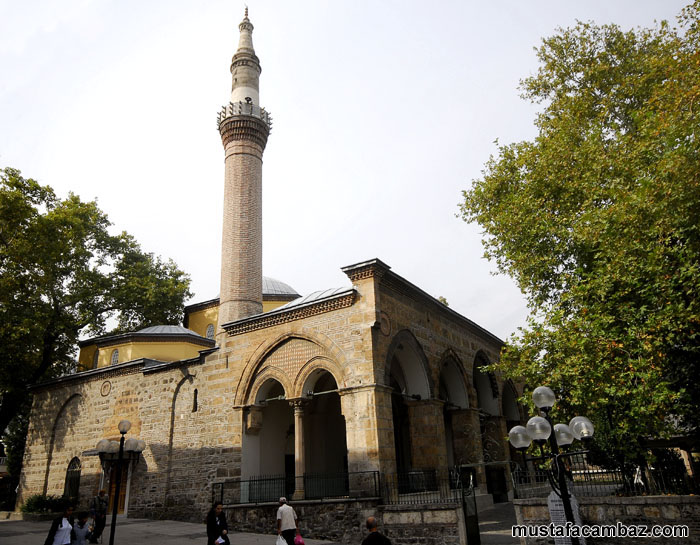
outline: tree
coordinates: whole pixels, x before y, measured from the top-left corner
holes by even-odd
[[[171,261],[164,262],[151,254],[144,253],[132,237],[125,233],[114,235],[109,233],[110,222],[95,202],[83,202],[73,193],[61,201],[51,188],[25,178],[15,169],[0,170],[0,430],[5,430],[17,414],[27,410],[27,385],[75,370],[74,354],[80,336],[106,333],[108,320],[117,322],[117,331],[181,321],[184,302],[189,296],[189,277]]]
[[[528,298],[531,314],[527,325],[511,338],[496,368],[532,387],[546,383],[562,393],[561,417],[585,413],[598,425],[601,441],[623,459],[639,455],[643,437],[700,430],[700,390],[697,379],[700,369],[700,172],[698,130],[700,126],[700,1],[683,9],[676,28],[663,21],[655,28],[625,32],[615,25],[578,24],[544,40],[537,53],[541,65],[537,74],[520,82],[524,98],[543,105],[535,123],[539,133],[534,140],[501,146],[486,164],[482,178],[474,182],[460,206],[464,221],[478,222],[485,232],[485,256],[496,261],[499,270],[513,277]]]

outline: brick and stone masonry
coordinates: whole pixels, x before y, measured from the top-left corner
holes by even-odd
[[[252,43],[253,26],[248,19],[246,10],[246,16],[239,26],[240,32],[239,46],[231,63],[232,83],[231,101],[219,118],[219,128],[225,152],[225,172],[219,322],[219,337],[222,332],[220,325],[262,312],[262,158],[270,127],[268,114],[259,107],[259,76],[261,68]]]

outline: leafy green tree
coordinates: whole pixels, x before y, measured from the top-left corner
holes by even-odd
[[[700,163],[698,131],[700,124],[700,1],[682,10],[676,28],[663,21],[654,28],[625,31],[614,25],[579,24],[544,40],[537,53],[541,65],[537,74],[520,82],[524,98],[543,106],[534,123],[540,132],[534,140],[501,146],[486,164],[482,175],[465,194],[460,213],[465,221],[478,222],[484,231],[485,255],[515,279],[528,298],[531,314],[527,326],[511,338],[496,368],[533,386],[546,383],[561,392],[560,418],[584,413],[598,424],[600,443],[622,460],[639,456],[643,437],[697,432],[700,424],[700,307]]]
[[[15,169],[0,170],[0,430],[4,430],[23,407],[26,412],[28,385],[75,370],[75,351],[79,337],[106,333],[108,323],[117,323],[117,331],[181,321],[184,302],[189,296],[189,277],[171,261],[166,262],[143,251],[131,236],[125,233],[114,235],[109,232],[110,222],[95,202],[83,202],[73,194],[60,200],[51,188],[25,178]]]

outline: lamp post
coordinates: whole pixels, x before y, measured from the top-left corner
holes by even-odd
[[[559,447],[565,447],[571,444],[574,439],[585,441],[592,439],[594,430],[593,424],[588,418],[580,416],[573,417],[569,424],[553,424],[549,413],[556,400],[554,392],[546,386],[540,386],[534,390],[532,396],[534,404],[540,411],[543,416],[534,416],[527,423],[526,427],[516,426],[509,431],[509,441],[514,448],[522,451],[526,464],[525,451],[533,441],[539,446],[543,455],[542,446],[548,441],[550,445],[552,459],[555,464],[559,491],[551,482],[553,491],[561,497],[566,520],[572,524],[576,523],[573,512],[563,461],[561,457]],[[571,537],[571,545],[579,545],[578,537]]]
[[[131,460],[132,454],[137,456],[145,449],[145,441],[139,439],[131,438],[125,440],[125,436],[131,427],[131,423],[127,420],[121,420],[118,425],[118,429],[121,435],[119,442],[103,439],[98,442],[97,447],[100,457],[104,462],[109,455],[112,459],[117,453],[115,475],[115,488],[112,507],[112,519],[110,529],[110,534],[109,545],[114,545],[114,539],[117,519],[118,503],[121,485],[122,464],[124,457],[125,450]]]

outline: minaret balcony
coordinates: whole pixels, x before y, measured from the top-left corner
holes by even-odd
[[[272,124],[272,117],[264,108],[250,102],[238,101],[240,102],[230,102],[221,109],[217,116],[217,128],[221,128],[222,123],[227,119],[232,117],[249,116],[259,119],[265,123],[270,131]]]

